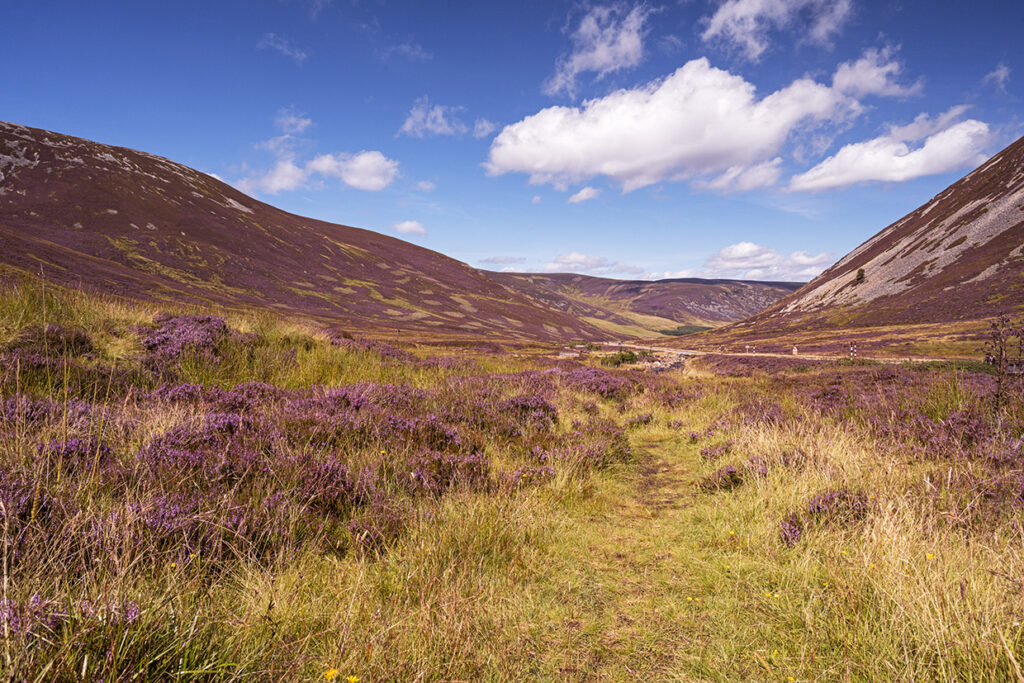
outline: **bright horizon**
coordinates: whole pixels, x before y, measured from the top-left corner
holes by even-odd
[[[698,0],[686,3],[494,3],[436,7],[410,3],[363,3],[334,0],[196,3],[150,6],[114,2],[76,3],[42,1],[0,10],[0,60],[12,67],[0,74],[0,119],[159,154],[225,180],[254,197],[294,213],[395,235],[484,269],[579,273],[625,279],[692,277],[806,281],[872,235],[923,203],[1023,133],[1016,29],[1024,23],[1024,8],[826,0]]]

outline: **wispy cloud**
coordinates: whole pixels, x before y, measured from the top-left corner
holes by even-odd
[[[769,35],[771,31],[793,27],[801,32],[809,42],[828,46],[833,36],[838,34],[851,14],[853,0],[727,0],[718,7],[714,14],[703,21],[706,25],[701,37],[706,42],[718,41],[736,48],[749,60],[756,62],[769,47]]]
[[[475,121],[473,129],[473,136],[476,138],[480,138],[487,137],[497,129],[497,124],[485,118],[480,118]]]
[[[528,260],[524,257],[504,256],[494,256],[480,259],[480,263],[491,265],[498,265],[521,264],[525,263]]]
[[[436,104],[432,105],[426,95],[417,99],[409,114],[398,133],[420,138],[432,136],[454,135],[467,133],[468,128],[454,115],[464,108]]]
[[[599,5],[590,8],[570,36],[572,51],[558,59],[555,73],[544,85],[543,89],[546,94],[553,95],[564,92],[571,96],[576,94],[578,76],[587,72],[595,72],[599,79],[609,73],[638,65],[642,61],[644,54],[645,24],[652,11],[643,3],[628,8],[625,4]]]
[[[568,198],[568,203],[575,204],[581,203],[598,197],[601,192],[600,190],[589,186],[586,186]]]
[[[983,83],[991,84],[995,86],[997,90],[1005,94],[1007,90],[1006,86],[1010,79],[1011,71],[1010,67],[1004,63],[1000,63],[994,70],[986,75],[983,79]]]
[[[286,134],[300,134],[306,130],[313,123],[312,119],[298,113],[292,108],[280,110],[274,124]]]
[[[308,55],[305,51],[295,46],[287,40],[273,33],[266,33],[256,46],[260,49],[270,49],[278,52],[293,60],[296,64],[301,64],[307,59]]]
[[[433,54],[423,48],[423,46],[414,42],[404,42],[393,44],[379,51],[379,55],[381,59],[388,59],[394,56],[404,57],[413,61],[427,61],[433,59]]]
[[[572,252],[555,257],[552,261],[544,265],[543,270],[547,272],[573,272],[604,276],[618,275],[641,276],[645,273],[644,269],[618,261],[611,261],[605,257],[589,255],[578,252]]]
[[[431,192],[436,189],[436,184],[430,181],[423,180],[416,183],[415,187],[418,191],[425,192]]]

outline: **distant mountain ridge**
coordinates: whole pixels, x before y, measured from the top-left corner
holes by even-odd
[[[681,325],[718,326],[750,316],[799,288],[804,283],[698,279],[690,278],[652,281],[638,280],[619,280],[568,273],[547,274],[494,272],[488,274],[512,289],[542,303],[591,321],[609,311],[612,315],[603,318],[608,321],[626,319],[621,323],[640,326],[648,330],[671,329]]]
[[[922,324],[979,320],[1024,309],[1024,138],[1020,139],[944,190],[926,204],[882,230],[791,295],[729,329],[735,332],[765,333],[774,330]]]
[[[254,199],[208,175],[155,155],[0,121],[0,264],[61,283],[128,297],[179,303],[268,308],[321,321],[325,324],[392,335],[410,332],[423,336],[559,341],[609,338],[609,332],[644,332],[660,322],[679,319],[679,313],[667,310],[637,324],[637,314],[609,299],[613,305],[570,306],[517,284],[519,279],[481,271],[441,254],[379,233],[296,216]],[[786,292],[774,284],[743,283],[734,286],[713,282],[703,292],[700,283],[691,283],[695,316],[721,324],[772,302]],[[659,283],[642,283],[645,289],[654,291]],[[642,310],[661,310],[645,303]]]

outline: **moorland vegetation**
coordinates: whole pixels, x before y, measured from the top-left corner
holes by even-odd
[[[1020,678],[1024,646],[1024,413],[1018,375],[994,372],[991,365],[918,365],[710,355],[666,374],[554,357],[553,349],[495,344],[466,348],[368,340],[263,313],[159,309],[14,278],[0,290],[0,513],[3,533],[0,664],[9,680],[425,680],[536,679],[983,680]]]

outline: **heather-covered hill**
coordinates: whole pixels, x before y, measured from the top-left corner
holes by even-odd
[[[615,329],[612,324],[638,327],[648,330],[671,329],[681,325],[690,325],[714,327],[746,318],[799,288],[802,283],[696,279],[670,279],[655,281],[636,280],[628,281],[574,274],[488,273],[507,286],[543,304],[567,311],[603,327]]]
[[[335,325],[388,335],[411,331],[419,337],[497,338],[560,341],[647,334],[681,324],[716,326],[741,319],[767,306],[795,288],[796,284],[699,280],[621,281],[577,275],[527,275],[484,272],[435,252],[378,233],[297,216],[258,201],[212,177],[158,156],[0,121],[0,265],[94,291],[170,303],[269,308]]]
[[[933,198],[930,202],[882,230],[798,291],[731,329],[738,334],[765,334],[781,331],[891,325],[970,322],[1024,309],[1024,137]]]
[[[336,325],[390,334],[413,331],[420,336],[490,337],[557,340],[598,338],[606,334],[571,315],[516,294],[477,269],[435,252],[374,232],[300,217],[259,202],[210,176],[154,155],[9,123],[0,123],[0,263],[65,284],[117,295],[167,302],[270,308]]]

